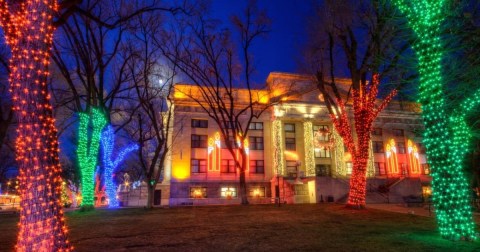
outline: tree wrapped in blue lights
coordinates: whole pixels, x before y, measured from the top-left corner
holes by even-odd
[[[92,108],[90,113],[85,113],[83,112],[79,113],[79,120],[78,141],[77,154],[81,176],[82,207],[94,207],[94,191],[95,177],[94,179],[95,170],[98,158],[100,139],[102,131],[107,123],[107,119],[99,108]]]
[[[104,177],[105,187],[106,193],[109,201],[109,207],[118,207],[119,203],[116,197],[116,187],[115,180],[113,176],[115,171],[119,165],[124,159],[127,154],[133,151],[138,149],[138,145],[134,144],[129,145],[120,151],[117,157],[113,160],[112,156],[114,147],[115,140],[115,136],[113,128],[111,125],[108,125],[102,134],[102,140],[101,138],[103,153]]]
[[[417,37],[412,46],[418,58],[418,69],[420,77],[419,100],[422,105],[424,124],[425,124],[424,141],[427,151],[427,157],[431,167],[433,199],[440,233],[444,238],[456,240],[461,239],[475,239],[475,234],[471,208],[469,186],[463,170],[463,161],[468,150],[471,134],[465,118],[480,101],[480,90],[476,91],[472,97],[466,99],[454,110],[449,114],[446,109],[445,99],[443,94],[445,82],[442,75],[442,58],[444,53],[441,38],[441,24],[444,20],[447,0],[418,0],[414,1],[400,0],[391,0],[406,17],[408,23]]]

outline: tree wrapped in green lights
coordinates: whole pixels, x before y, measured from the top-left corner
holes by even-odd
[[[77,154],[81,175],[81,179],[82,207],[94,207],[94,186],[95,182],[94,175],[98,157],[101,135],[103,128],[107,125],[107,120],[105,116],[99,108],[92,108],[90,113],[79,113],[79,120],[78,141]]]
[[[444,238],[453,239],[474,239],[475,234],[470,203],[469,186],[462,167],[463,160],[467,152],[471,136],[466,120],[469,113],[480,101],[480,91],[476,91],[472,97],[466,99],[454,110],[449,114],[446,110],[445,99],[443,95],[444,82],[442,75],[442,64],[443,50],[441,40],[441,24],[444,20],[447,0],[419,0],[415,1],[399,0],[391,0],[406,17],[410,26],[417,37],[412,46],[418,58],[418,71],[420,76],[419,101],[422,105],[424,124],[425,124],[424,141],[427,151],[427,157],[431,167],[433,199],[440,233]]]

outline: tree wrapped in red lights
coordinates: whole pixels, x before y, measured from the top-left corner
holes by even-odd
[[[370,84],[365,81],[359,82],[360,86],[352,88],[353,111],[356,136],[356,142],[352,134],[352,127],[349,120],[349,115],[344,102],[339,96],[335,101],[331,99],[325,99],[329,106],[331,112],[330,115],[334,126],[343,140],[348,150],[352,155],[353,168],[350,180],[350,189],[347,204],[348,207],[359,208],[364,208],[365,204],[367,167],[368,163],[370,148],[371,132],[373,123],[378,114],[379,114],[396,94],[396,90],[393,90],[382,102],[379,106],[376,106],[376,98],[378,94],[378,87],[380,82],[378,74],[374,74]],[[326,90],[323,84],[319,84],[319,88],[325,97],[331,97],[325,94]]]
[[[12,55],[9,64],[11,70],[9,79],[14,111],[18,122],[16,148],[17,159],[19,167],[19,188],[21,200],[20,209],[20,220],[17,247],[17,251],[70,251],[71,247],[67,239],[67,233],[60,201],[61,189],[60,167],[58,157],[58,150],[57,132],[52,114],[52,108],[47,85],[49,61],[49,53],[52,43],[54,29],[53,18],[58,8],[56,1],[52,0],[37,1],[29,0],[20,0],[14,1],[0,0],[0,24],[2,28]]]

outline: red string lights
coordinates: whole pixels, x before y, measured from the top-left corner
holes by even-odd
[[[36,0],[12,1],[0,0],[0,24],[4,32],[7,44],[11,49],[12,56],[9,62],[11,72],[9,78],[14,110],[18,121],[16,151],[19,168],[20,216],[18,239],[16,247],[17,251],[68,251],[72,249],[67,239],[67,229],[64,223],[63,211],[60,203],[61,187],[60,168],[58,156],[59,151],[57,137],[47,84],[49,61],[49,52],[51,48],[54,29],[53,22],[53,16],[58,7],[56,1],[52,0],[40,1]]]
[[[342,100],[337,100],[339,110],[339,114],[330,114],[334,127],[342,138],[348,150],[352,156],[353,167],[350,182],[350,189],[347,203],[347,207],[360,208],[365,208],[366,184],[367,166],[369,157],[369,153],[372,125],[379,112],[383,110],[397,92],[394,89],[383,101],[378,107],[375,106],[376,98],[378,92],[379,78],[379,74],[374,74],[371,84],[361,84],[359,88],[352,91],[354,117],[356,137],[356,143],[353,137],[350,123],[348,119],[348,112],[346,111],[345,104]]]

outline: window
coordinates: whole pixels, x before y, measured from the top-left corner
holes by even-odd
[[[264,160],[250,160],[250,168],[249,166],[250,173],[254,173],[263,174],[264,172]]]
[[[191,122],[191,127],[194,128],[208,128],[208,120],[194,119],[192,119]]]
[[[207,169],[207,161],[204,159],[191,159],[191,172],[194,173],[206,173]]]
[[[393,129],[392,131],[394,136],[401,137],[405,136],[404,135],[404,130],[402,129]]]
[[[237,197],[237,191],[235,187],[222,187],[221,190],[221,197],[224,198],[233,198]]]
[[[329,134],[326,132],[329,132],[329,127],[326,125],[315,125],[314,124],[313,129],[314,134],[320,130],[325,132],[327,134],[321,134],[318,136],[318,140],[323,141],[329,141]]]
[[[253,188],[249,188],[249,197],[265,198],[265,187],[251,187]]]
[[[263,150],[264,148],[263,137],[259,137],[251,136],[249,138],[249,149],[254,150]]]
[[[329,176],[330,174],[331,167],[332,166],[328,165],[317,164],[315,168],[316,170],[316,176],[322,177],[323,176]]]
[[[263,130],[263,123],[261,122],[251,122],[249,125],[249,129],[252,130]]]
[[[314,151],[315,158],[329,158],[331,157],[331,153],[329,149],[319,148],[315,148]]]
[[[375,175],[380,176],[385,175],[386,173],[385,168],[385,164],[382,162],[376,162],[374,163],[375,171]]]
[[[421,164],[424,176],[425,175],[429,175],[430,173],[430,169],[429,164],[424,163],[426,164]]]
[[[291,123],[285,123],[284,128],[286,133],[287,132],[295,132],[295,124]]]
[[[382,136],[382,128],[373,128],[372,131],[371,135],[376,136]]]
[[[384,149],[383,142],[381,141],[372,141],[373,152],[376,153],[384,153]]]
[[[291,150],[295,151],[296,149],[296,147],[295,138],[285,138],[285,146],[286,150]]]
[[[297,175],[297,161],[293,160],[287,160],[286,163],[286,168],[287,176],[290,177],[296,177]]]
[[[191,148],[207,148],[207,135],[198,135],[192,134],[191,137]]]
[[[351,162],[346,162],[346,173],[347,175],[351,175],[352,173],[353,167],[353,163]]]
[[[221,164],[221,173],[236,173],[235,161],[232,159],[222,159]]]
[[[190,198],[207,198],[207,188],[205,187],[190,187]]]
[[[397,150],[399,154],[404,154],[406,153],[405,144],[404,142],[397,142],[396,144]]]

